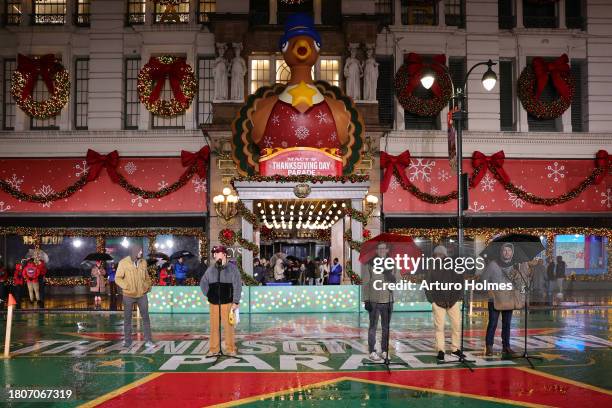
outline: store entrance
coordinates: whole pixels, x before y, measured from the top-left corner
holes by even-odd
[[[272,243],[260,245],[260,255],[266,259],[270,259],[275,254],[280,252],[299,259],[305,259],[309,257],[313,259],[330,259],[330,244],[326,243],[311,241],[294,241],[290,242],[284,241],[280,241]]]

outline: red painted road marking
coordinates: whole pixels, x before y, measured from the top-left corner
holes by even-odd
[[[450,395],[489,400],[514,402],[523,404],[575,408],[577,401],[588,401],[593,406],[612,406],[612,393],[601,389],[572,381],[515,368],[497,367],[478,369],[471,373],[464,369],[405,371],[396,371],[389,374],[383,371],[370,372],[264,373],[227,372],[195,373],[166,373],[101,403],[98,407],[142,406],[172,408],[179,405],[183,408],[200,407],[217,404],[246,402],[280,392],[287,393],[319,383],[341,379],[351,379],[424,390]]]

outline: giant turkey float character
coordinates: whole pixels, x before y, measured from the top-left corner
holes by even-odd
[[[262,87],[248,97],[232,125],[233,156],[240,173],[249,175],[258,174],[267,175],[276,174],[270,164],[272,158],[278,160],[283,158],[289,161],[307,160],[311,162],[331,160],[336,163],[332,172],[309,172],[308,167],[283,167],[291,175],[300,174],[323,175],[351,174],[359,161],[364,129],[363,120],[349,97],[339,88],[322,81],[313,82],[311,75],[313,66],[317,63],[321,46],[321,37],[315,29],[312,18],[304,14],[295,14],[288,17],[279,46],[291,74],[288,83]]]

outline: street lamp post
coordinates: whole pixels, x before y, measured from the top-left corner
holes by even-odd
[[[467,94],[467,81],[469,76],[475,68],[485,65],[488,67],[482,78],[483,87],[489,92],[494,88],[497,81],[497,76],[491,67],[497,64],[490,59],[485,62],[480,62],[472,66],[466,74],[462,87],[455,88],[451,75],[447,66],[433,61],[433,63],[442,67],[448,75],[452,86],[453,92],[452,94],[453,106],[458,109],[452,115],[456,130],[457,170],[457,225],[458,255],[462,256],[464,242],[463,211],[464,191],[463,187],[464,185],[463,178],[467,176],[463,174],[462,163],[462,133],[464,124],[467,119],[468,112],[465,108],[465,101]],[[435,72],[431,69],[427,69],[422,72],[421,83],[425,89],[430,89],[435,80]]]

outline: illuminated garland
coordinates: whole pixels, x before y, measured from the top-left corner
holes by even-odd
[[[15,100],[17,105],[29,116],[37,119],[48,119],[57,116],[68,102],[71,87],[69,74],[58,59],[51,54],[38,58],[29,58],[20,54],[18,56],[18,67],[13,73],[11,80],[11,93]],[[47,87],[50,97],[41,101],[35,101],[32,94],[35,85],[39,75],[41,76]]]
[[[396,96],[402,107],[407,111],[419,116],[428,117],[436,116],[448,103],[453,93],[451,78],[444,70],[441,66],[445,63],[445,56],[436,56],[436,63],[430,64],[423,64],[419,55],[411,53],[406,56],[404,64],[399,68],[396,74],[394,83]],[[422,98],[415,95],[414,91],[420,82],[422,71],[425,67],[431,68],[435,74],[435,80],[431,98]]]
[[[177,181],[165,187],[158,190],[146,190],[132,184],[122,175],[115,171],[119,185],[128,192],[146,199],[161,198],[173,193],[185,186],[193,177],[197,173],[201,172],[200,168],[201,163],[195,160],[184,172]],[[0,189],[20,201],[42,203],[46,203],[66,199],[82,189],[88,182],[88,174],[84,174],[71,185],[62,190],[46,196],[42,196],[37,194],[30,194],[20,191],[4,180],[0,179]]]
[[[348,265],[346,268],[347,277],[348,276],[351,282],[351,284],[358,285],[362,284],[362,280],[359,275],[357,275]]]
[[[480,180],[479,175],[482,171],[488,169],[507,191],[515,194],[524,201],[534,204],[552,206],[569,201],[575,198],[590,186],[599,183],[601,178],[612,166],[606,152],[602,150],[597,153],[596,161],[608,162],[603,164],[597,164],[589,176],[571,190],[556,197],[547,198],[538,196],[532,193],[527,192],[519,188],[508,180],[507,175],[500,173],[504,170],[494,161],[487,161],[487,166],[476,167],[469,178],[469,184],[471,188],[477,187],[475,181]],[[407,177],[402,177],[397,167],[393,167],[393,174],[401,187],[422,201],[433,204],[442,204],[457,198],[457,191],[455,190],[443,195],[435,195],[424,192],[410,182]]]
[[[288,183],[313,183],[334,182],[345,183],[349,182],[352,183],[365,182],[369,180],[369,175],[361,175],[353,174],[346,176],[316,176],[304,175],[284,176],[280,175],[266,176],[259,175],[243,176],[238,176],[231,179],[230,183],[234,188],[234,182],[250,181],[255,182],[265,182]]]
[[[249,275],[243,270],[242,265],[242,256],[238,255],[236,259],[236,264],[240,273],[243,283],[248,286],[257,286],[260,284],[253,277]]]
[[[197,91],[197,84],[193,70],[185,61],[185,58],[169,56],[163,56],[159,57],[151,57],[148,63],[143,67],[139,73],[137,83],[137,88],[140,101],[145,105],[146,109],[155,115],[163,117],[172,117],[183,114],[189,107],[194,96]],[[169,100],[160,99],[160,93],[164,86],[166,79],[169,79],[172,90],[173,98]]]
[[[249,209],[244,205],[242,201],[239,200],[236,205],[237,213],[244,219],[251,224],[252,224],[254,229],[258,229],[260,228],[260,224],[257,216]]]
[[[348,207],[344,209],[344,214],[361,223],[364,227],[367,225],[368,221],[368,217],[365,213],[352,208],[353,207]]]
[[[539,119],[552,119],[560,117],[571,105],[575,89],[575,82],[568,65],[567,67],[568,71],[566,72],[557,73],[560,83],[567,88],[567,93],[565,96],[561,95],[556,99],[550,102],[543,102],[537,96],[534,89],[536,85],[537,81],[536,75],[532,66],[528,65],[523,70],[519,77],[517,85],[518,89],[518,96],[525,110],[533,116]]]
[[[194,236],[200,240],[200,255],[201,259],[206,259],[208,255],[208,241],[205,233],[202,229],[196,228],[42,228],[20,227],[0,227],[0,235],[8,235],[31,236],[35,238],[35,242],[40,242],[40,237],[45,236],[80,237],[92,237],[96,238],[97,249],[100,249],[99,244],[99,240],[104,240],[108,237],[126,236],[129,237],[148,237],[160,235],[173,235]]]
[[[230,247],[237,243],[244,248],[248,250],[253,252],[254,256],[257,256],[259,253],[259,248],[256,244],[245,239],[240,236],[240,233],[237,234],[236,232],[230,229],[224,229],[219,232],[218,238],[221,243],[225,246]]]

